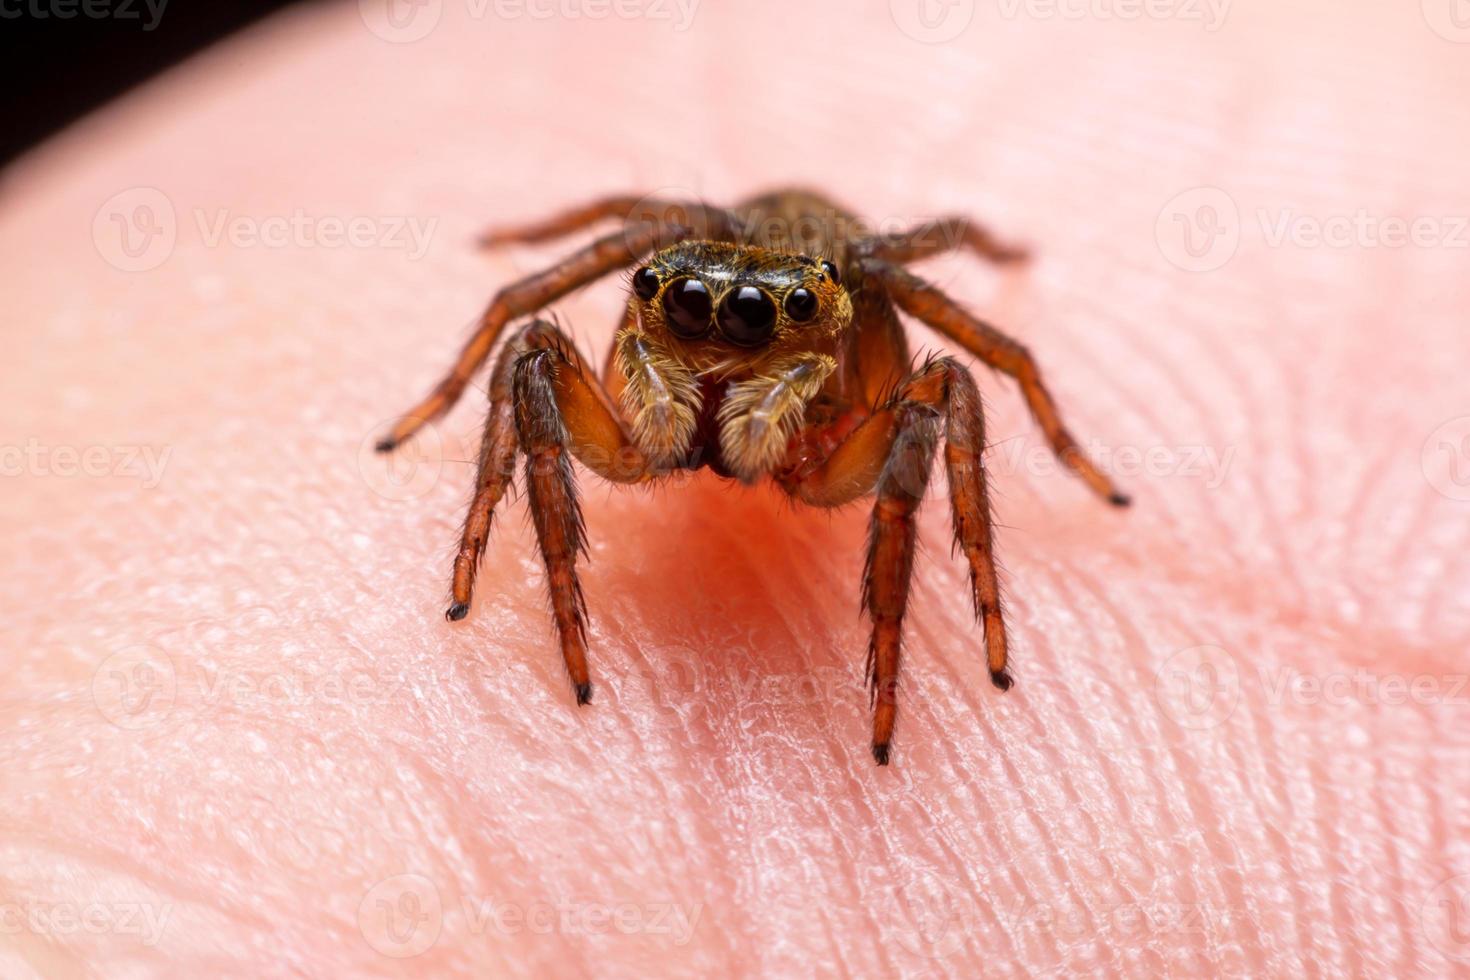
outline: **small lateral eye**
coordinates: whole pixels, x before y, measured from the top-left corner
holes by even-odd
[[[705,335],[711,326],[712,299],[705,285],[696,278],[680,278],[671,283],[664,294],[662,305],[669,328],[675,335],[685,339],[695,339]]]
[[[634,291],[642,300],[651,300],[657,293],[660,286],[660,281],[656,272],[648,267],[642,267],[634,275],[632,281]]]
[[[824,259],[820,264],[822,269],[834,284],[841,284],[841,278],[838,269],[835,264]]]
[[[810,320],[817,310],[818,301],[816,295],[807,289],[799,287],[788,293],[783,303],[783,307],[786,314],[792,321],[802,322]]]

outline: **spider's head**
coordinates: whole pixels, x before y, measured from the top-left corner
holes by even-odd
[[[630,300],[644,330],[666,341],[677,357],[703,372],[755,361],[766,353],[808,349],[828,343],[849,326],[853,308],[836,264],[804,255],[750,246],[702,241],[679,243],[663,250],[632,274]]]

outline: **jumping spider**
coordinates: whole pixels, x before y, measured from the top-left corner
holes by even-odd
[[[631,275],[627,305],[600,378],[555,324],[536,318],[515,332],[495,365],[475,491],[454,565],[449,620],[465,617],[494,509],[512,481],[516,454],[524,452],[528,500],[545,566],[561,650],[579,705],[590,701],[585,605],[574,566],[585,534],[568,453],[600,476],[616,483],[641,484],[700,467],[748,483],[767,476],[796,501],[830,509],[875,492],[862,597],[872,625],[867,671],[874,713],[871,753],[880,765],[889,763],[902,635],[916,540],[916,514],[942,433],[956,545],[969,563],[975,612],[983,625],[988,669],[995,687],[1008,690],[1007,642],[992,544],[980,395],[970,372],[952,357],[930,357],[915,369],[898,312],[918,319],[1015,381],[1057,456],[1105,501],[1122,506],[1129,502],[1083,454],[1064,426],[1028,350],[904,269],[905,264],[962,246],[993,262],[1024,258],[963,219],[940,219],[895,234],[860,233],[857,218],[814,193],[786,190],[723,209],[696,203],[660,202],[646,218],[648,199],[610,197],[542,221],[487,234],[484,245],[544,242],[614,218],[624,227],[496,294],[449,374],[377,447],[388,452],[454,404],[509,322],[650,255]]]

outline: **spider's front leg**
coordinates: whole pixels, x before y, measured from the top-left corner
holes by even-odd
[[[391,452],[426,424],[444,415],[456,402],[475,373],[488,358],[503,327],[517,317],[534,314],[561,297],[630,264],[656,249],[688,236],[690,228],[674,219],[693,215],[706,224],[707,234],[715,238],[732,236],[732,216],[720,209],[691,204],[679,209],[669,206],[658,218],[629,221],[622,230],[605,235],[550,268],[524,278],[500,290],[481,314],[475,330],[452,366],[427,397],[403,416],[376,448],[381,452]],[[604,216],[607,208],[615,208],[625,200],[620,198],[596,204],[522,232],[523,240],[540,241],[539,234],[551,235],[561,228],[570,230]]]
[[[481,453],[480,474],[455,563],[452,604],[446,615],[456,621],[468,613],[475,576],[494,509],[510,482],[516,449],[524,453],[528,502],[548,577],[548,589],[563,656],[579,705],[590,701],[591,688],[586,655],[585,606],[575,568],[577,554],[585,550],[583,525],[571,465],[571,455],[609,481],[625,483],[645,482],[659,472],[652,460],[629,439],[602,385],[589,374],[566,335],[544,320],[530,324],[502,354],[492,380],[492,400]]]
[[[980,397],[971,374],[951,357],[930,360],[902,384],[894,396],[860,424],[817,469],[786,481],[786,490],[806,503],[834,508],[876,490],[877,497],[871,518],[863,595],[872,625],[868,670],[874,705],[872,753],[879,765],[887,765],[896,718],[896,694],[903,622],[910,586],[917,531],[916,514],[927,487],[942,422],[945,439],[945,458],[956,543],[969,563],[976,614],[983,624],[988,667],[992,681],[1001,690],[1009,689],[1007,641],[992,543],[992,524],[983,462],[984,426]]]

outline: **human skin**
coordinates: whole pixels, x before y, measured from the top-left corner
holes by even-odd
[[[446,2],[426,37],[369,4],[314,7],[275,19],[120,101],[10,167],[0,187],[8,356],[0,361],[1,567],[0,976],[681,975],[1454,975],[1470,958],[1470,691],[1464,685],[1470,624],[1470,412],[1465,174],[1470,47],[1417,4],[1348,7],[1241,0],[1218,25],[1173,17],[1045,16],[1045,6],[981,6],[951,39],[904,4],[697,6],[691,19],[551,16]],[[1126,512],[1105,507],[1053,463],[1010,381],[982,369],[1016,687],[1004,695],[989,685],[962,560],[951,555],[942,473],[924,506],[892,766],[872,765],[859,591],[867,506],[826,513],[704,473],[641,493],[583,479],[594,703],[575,708],[554,641],[523,495],[501,506],[468,620],[441,616],[485,403],[478,390],[391,463],[371,453],[373,439],[436,380],[491,291],[589,239],[481,254],[474,233],[616,191],[694,193],[718,202],[791,182],[820,188],[884,226],[958,210],[1033,248],[1033,262],[1001,272],[960,256],[918,270],[1031,347],[1078,438],[1135,498]],[[613,280],[554,305],[585,351],[600,362],[621,302]],[[1395,245],[1387,219],[1419,220],[1420,241]],[[330,225],[364,219],[355,245]],[[913,325],[916,349],[945,346]]]

